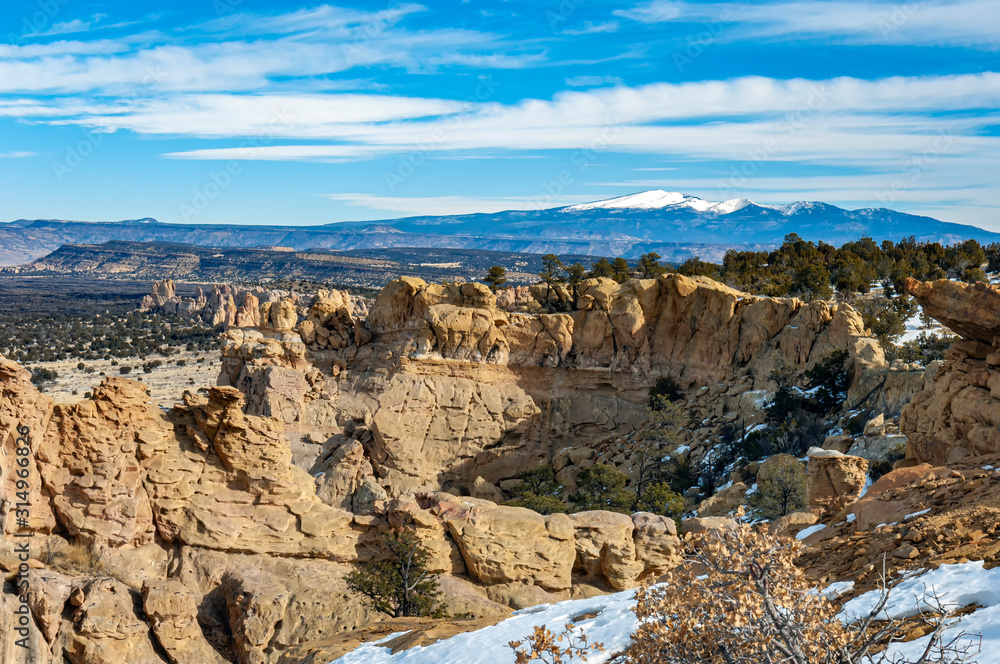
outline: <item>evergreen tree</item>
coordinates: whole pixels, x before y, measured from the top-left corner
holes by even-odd
[[[546,302],[549,299],[552,285],[566,281],[562,262],[556,255],[551,253],[542,256],[543,268],[538,274],[540,281],[546,284]]]
[[[439,590],[437,581],[427,568],[430,554],[413,533],[402,531],[394,531],[382,536],[382,543],[385,550],[385,558],[362,565],[359,569],[347,575],[346,580],[350,589],[366,598],[372,608],[391,617],[415,617],[420,616],[443,617],[443,611],[438,605]]]
[[[623,283],[631,278],[631,269],[626,260],[622,257],[616,257],[612,263],[613,277],[618,283]]]
[[[647,279],[657,277],[665,273],[668,269],[659,263],[661,256],[655,252],[651,252],[640,256],[639,262],[639,269],[643,278]]]
[[[599,278],[604,277],[609,278],[613,278],[614,273],[614,269],[611,263],[607,259],[603,257],[591,264],[591,269],[586,276],[589,278]]]
[[[483,282],[494,292],[507,283],[506,276],[506,269],[500,266],[492,266],[485,277],[483,278]]]

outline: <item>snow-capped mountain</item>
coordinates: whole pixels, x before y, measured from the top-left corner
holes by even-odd
[[[634,194],[563,208],[564,212],[577,212],[602,209],[606,210],[617,209],[642,210],[650,210],[672,208],[687,208],[699,212],[717,214],[728,214],[743,208],[752,203],[746,199],[734,199],[723,202],[713,202],[675,192],[668,192],[661,190],[651,190]]]
[[[972,238],[984,243],[1000,242],[1000,234],[978,228],[880,208],[848,210],[822,202],[796,202],[780,205],[765,205],[742,199],[714,202],[676,192],[652,190],[585,204],[534,210],[515,210],[496,213],[414,217],[391,220],[335,223],[322,226],[266,226],[162,224],[148,218],[137,222],[113,222],[19,221],[0,225],[0,265],[21,263],[42,256],[67,243],[95,244],[117,240],[136,242],[177,242],[209,247],[285,246],[300,250],[319,248],[341,250],[404,247],[472,249],[545,254],[637,257],[652,250],[673,263],[695,255],[707,260],[720,260],[728,248],[766,250],[781,244],[785,236],[793,232],[806,239],[838,245],[867,236],[879,242],[913,236],[919,241],[934,241],[948,244]]]

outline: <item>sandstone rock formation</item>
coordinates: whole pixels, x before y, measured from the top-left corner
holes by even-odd
[[[208,294],[199,286],[194,297],[178,296],[175,282],[170,279],[154,282],[151,294],[144,297],[140,306],[141,310],[175,315],[187,320],[197,320],[212,326],[256,328],[261,326],[261,305],[282,301],[291,302],[297,309],[308,305],[311,297],[282,290],[250,289],[228,284],[215,285]],[[366,300],[357,300],[353,312],[366,312]]]
[[[481,284],[430,284],[404,276],[383,288],[365,320],[353,313],[345,295],[332,293],[319,297],[295,331],[233,330],[226,335],[221,383],[235,386],[248,395],[248,413],[281,417],[292,430],[308,432],[359,420],[370,426],[375,439],[367,452],[375,474],[390,492],[456,490],[468,495],[476,483],[497,485],[568,447],[591,448],[643,421],[648,388],[660,376],[672,376],[685,386],[704,425],[692,438],[695,458],[704,451],[696,448],[727,422],[755,423],[773,385],[769,375],[782,364],[804,369],[840,347],[849,350],[853,380],[849,399],[859,399],[878,385],[886,370],[882,351],[874,339],[865,336],[860,317],[850,307],[750,296],[704,278],[669,275],[619,284],[609,279],[586,279],[573,293],[564,287],[550,289],[553,305],[566,313],[517,313],[499,307],[496,296]],[[573,471],[563,473],[571,483]]]
[[[983,283],[973,285],[947,281],[921,282],[907,280],[907,289],[922,306],[926,314],[946,325],[962,337],[953,346],[942,365],[929,368],[924,387],[903,409],[900,420],[900,430],[908,439],[906,454],[908,463],[953,463],[965,457],[1000,452],[1000,342],[1000,325],[995,304],[1000,302],[1000,289]]]
[[[806,475],[807,501],[809,506],[827,511],[836,511],[857,500],[865,486],[867,479],[868,461],[864,458],[846,455],[836,451],[813,447],[808,452],[808,461]]]

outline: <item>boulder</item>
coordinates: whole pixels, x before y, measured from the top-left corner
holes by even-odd
[[[825,450],[815,447],[808,451],[808,461],[806,474],[807,490],[807,501],[810,506],[829,511],[834,511],[857,500],[865,486],[867,479],[868,461],[860,457],[848,456],[834,450]]]
[[[75,597],[71,597],[71,603],[76,606],[69,621],[63,624],[60,638],[67,658],[75,664],[104,664],[108,662],[127,662],[131,664],[164,664],[152,641],[149,627],[137,613],[138,599],[129,588],[117,580],[109,578],[98,578],[74,587]]]
[[[773,521],[768,529],[770,533],[778,536],[793,537],[802,530],[819,522],[819,516],[811,512],[792,512]]]
[[[677,534],[677,526],[673,518],[645,512],[641,512],[632,515],[634,539],[637,559],[643,564],[643,569],[639,576],[640,581],[658,578],[681,563],[681,544]]]
[[[624,590],[633,587],[645,568],[643,561],[638,559],[633,535],[634,529],[633,519],[627,515],[605,511],[588,511],[571,515],[575,531],[576,557],[575,568],[587,578],[592,579],[603,577],[616,590]]]
[[[729,515],[740,507],[747,505],[746,493],[748,488],[743,482],[737,482],[718,492],[700,503],[697,511],[699,516],[706,517],[716,517]]]
[[[177,579],[160,581],[145,581],[142,586],[142,603],[144,612],[157,641],[167,654],[171,664],[224,664],[226,661],[206,640],[197,620],[198,609],[195,595]]]
[[[485,584],[528,582],[549,590],[562,590],[571,587],[571,575],[576,556],[573,521],[567,515],[555,514],[546,517],[525,508],[496,505],[488,501],[469,498],[455,498],[455,503],[441,505],[441,516],[451,536],[458,545],[470,575]]]
[[[686,535],[690,534],[694,535],[700,533],[713,530],[728,529],[735,526],[735,520],[724,517],[694,517],[684,520],[681,524],[681,532]]]

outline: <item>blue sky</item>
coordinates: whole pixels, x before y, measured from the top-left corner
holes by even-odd
[[[718,200],[747,197],[765,204],[817,199],[848,207],[887,207],[1000,230],[998,187],[1000,171],[1000,14],[994,0],[692,2],[571,0],[547,2],[377,2],[325,5],[253,0],[206,0],[149,4],[111,0],[7,0],[0,12],[0,220],[39,218],[106,220],[151,216],[165,222],[312,224],[349,220],[556,206],[660,188]]]

